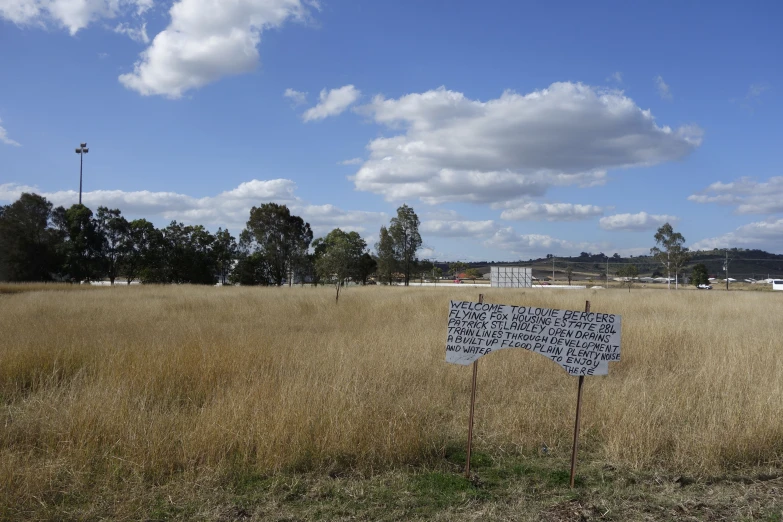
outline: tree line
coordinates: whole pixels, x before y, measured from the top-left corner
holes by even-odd
[[[214,234],[201,225],[187,225],[173,220],[166,228],[157,228],[147,219],[127,220],[119,210],[101,206],[94,212],[85,205],[76,204],[67,209],[61,206],[55,208],[44,196],[24,192],[16,202],[0,207],[0,281],[65,281],[76,282],[108,279],[113,284],[120,282],[213,284],[278,285],[300,283],[334,283],[338,299],[340,288],[349,280],[366,284],[374,274],[387,283],[400,279],[407,285],[417,270],[428,269],[427,264],[419,261],[416,254],[422,245],[418,217],[411,207],[402,205],[388,226],[381,227],[375,253],[370,251],[366,242],[357,232],[347,232],[336,228],[323,237],[314,239],[310,224],[290,212],[286,205],[267,203],[251,208],[245,228],[237,238],[221,228]]]

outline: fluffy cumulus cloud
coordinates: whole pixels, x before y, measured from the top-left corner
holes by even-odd
[[[555,238],[549,235],[535,234],[519,234],[511,227],[497,229],[494,235],[485,242],[485,246],[504,250],[523,258],[543,256],[548,253],[568,255],[576,255],[575,253],[582,251],[588,251],[603,250],[603,245],[586,242],[574,242]]]
[[[237,233],[245,226],[251,207],[270,202],[286,204],[293,213],[299,215],[311,224],[316,235],[322,235],[335,228],[359,231],[374,231],[390,219],[384,212],[373,212],[346,210],[330,205],[316,205],[303,201],[295,195],[296,183],[287,179],[253,180],[242,183],[235,188],[213,196],[198,198],[175,192],[100,190],[83,193],[83,203],[94,210],[99,206],[118,208],[128,217],[143,217],[159,223],[175,220],[191,224],[201,224],[211,228],[226,227]],[[0,201],[14,201],[24,192],[34,192],[42,195],[56,205],[70,206],[78,201],[78,191],[42,192],[33,187],[16,184],[0,184]]]
[[[744,225],[731,232],[716,237],[708,238],[698,241],[691,245],[691,250],[710,250],[716,248],[735,248],[760,249],[772,252],[783,253],[783,219],[772,219],[765,221],[755,222]]]
[[[423,218],[421,223],[420,230],[424,235],[429,236],[457,238],[484,238],[488,237],[497,230],[497,226],[493,220],[470,220],[451,210],[444,209],[426,213]]]
[[[675,216],[662,214],[663,215],[651,214],[643,211],[635,214],[626,213],[613,215],[604,217],[599,220],[599,224],[602,229],[607,230],[642,231],[656,229],[668,222],[673,225],[678,222],[679,218]]]
[[[392,99],[377,95],[369,104],[358,109],[396,135],[374,139],[368,146],[370,157],[352,178],[358,190],[380,193],[390,200],[418,198],[427,203],[450,201],[490,203],[543,195],[549,187],[568,185],[589,186],[604,183],[606,169],[651,165],[684,158],[701,144],[702,130],[694,125],[673,128],[658,125],[650,112],[640,108],[620,91],[599,89],[582,84],[564,82],[524,95],[508,91],[497,98],[484,102],[470,99],[463,94],[442,88]]]
[[[350,210],[344,210],[330,204],[321,205],[302,204],[289,206],[293,212],[298,213],[311,224],[316,237],[325,235],[336,227],[346,231],[356,231],[363,234],[370,233],[365,239],[370,246],[374,239],[373,234],[377,234],[381,225],[388,224],[390,216],[383,212],[377,212]]]
[[[770,177],[766,182],[760,182],[748,177],[743,177],[729,183],[715,182],[699,193],[688,196],[689,200],[698,203],[713,203],[735,207],[736,214],[768,214],[783,213],[783,176]]]
[[[303,19],[307,14],[308,9],[302,0],[235,0],[229,1],[177,0],[170,10],[171,21],[168,27],[155,36],[151,44],[141,55],[132,72],[120,76],[119,80],[123,85],[144,95],[162,95],[173,98],[181,97],[184,92],[200,87],[225,76],[244,73],[254,69],[258,61],[258,46],[263,30],[280,26],[289,19]]]
[[[603,215],[603,208],[593,205],[562,203],[542,203],[528,202],[515,205],[501,213],[501,219],[508,220],[545,221],[577,221],[590,219],[594,217]]]
[[[127,13],[141,15],[152,7],[153,0],[0,0],[0,16],[20,26],[31,25],[42,27],[52,23],[68,30],[72,36],[90,24],[102,19],[111,19]]]
[[[5,128],[1,124],[0,127],[0,142],[1,142],[7,145],[16,146],[18,147],[22,145],[9,137]],[[2,120],[0,120],[0,124],[2,123]]]
[[[306,111],[303,115],[304,121],[320,120],[331,116],[335,116],[340,114],[357,101],[362,93],[352,85],[347,85],[339,88],[328,90],[325,89],[321,91],[318,104]]]
[[[465,220],[429,220],[423,222],[421,226],[421,232],[434,236],[463,238],[466,237],[483,237],[494,231],[496,227],[494,221],[490,220],[477,221]]]
[[[428,237],[487,239],[498,229],[497,223],[493,220],[477,220],[466,217],[453,210],[449,210],[441,208],[437,208],[424,212],[422,216],[420,230],[423,236]]]

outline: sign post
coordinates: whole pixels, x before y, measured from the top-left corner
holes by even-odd
[[[499,349],[520,348],[543,355],[559,365],[570,375],[579,377],[573,449],[572,454],[570,483],[573,488],[581,410],[581,400],[585,375],[608,375],[609,362],[620,360],[621,319],[619,315],[590,312],[590,302],[586,301],[585,312],[521,306],[484,303],[482,293],[478,303],[459,301],[450,301],[446,350],[446,362],[463,365],[473,365],[473,370],[466,465],[465,474],[469,477],[475,402],[477,367],[477,359]]]
[[[584,376],[580,375],[578,379],[578,387],[574,434],[571,460],[570,479],[570,488],[574,489],[576,462],[578,447],[578,438],[580,423],[581,409],[582,393],[584,380]],[[590,313],[590,301],[586,301],[585,308],[586,313]]]
[[[477,378],[477,360],[473,362],[471,397],[470,402],[469,422],[468,439],[467,443],[466,462],[465,474],[466,478],[470,479],[470,468],[472,444],[472,436],[474,420],[474,413]],[[483,294],[479,294],[479,303],[483,303]]]

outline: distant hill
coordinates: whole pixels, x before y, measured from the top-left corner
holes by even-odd
[[[554,264],[555,279],[562,280],[566,279],[566,268],[571,267],[574,280],[604,279],[608,267],[610,279],[625,264],[636,264],[641,276],[665,276],[665,268],[650,256],[641,256],[623,257],[616,254],[608,256],[603,253],[594,254],[583,252],[578,257],[551,257],[510,262],[483,261],[466,263],[469,268],[478,268],[481,273],[488,273],[491,265],[506,266],[513,265],[533,267],[533,276],[540,279],[551,278]],[[735,249],[728,249],[729,269],[729,277],[740,280],[747,279],[763,279],[769,277],[783,277],[783,255],[769,253],[761,250]],[[702,263],[706,266],[710,277],[724,278],[725,274],[723,267],[726,259],[726,250],[692,252],[692,258],[686,269],[686,275],[695,264]],[[435,263],[447,274],[448,262]]]

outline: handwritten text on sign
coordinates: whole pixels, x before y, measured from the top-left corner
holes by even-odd
[[[571,375],[608,375],[608,362],[620,360],[621,317],[617,315],[530,307],[458,301],[450,301],[446,354],[446,362],[468,365],[483,355],[504,348],[523,348],[543,355],[560,365]]]

